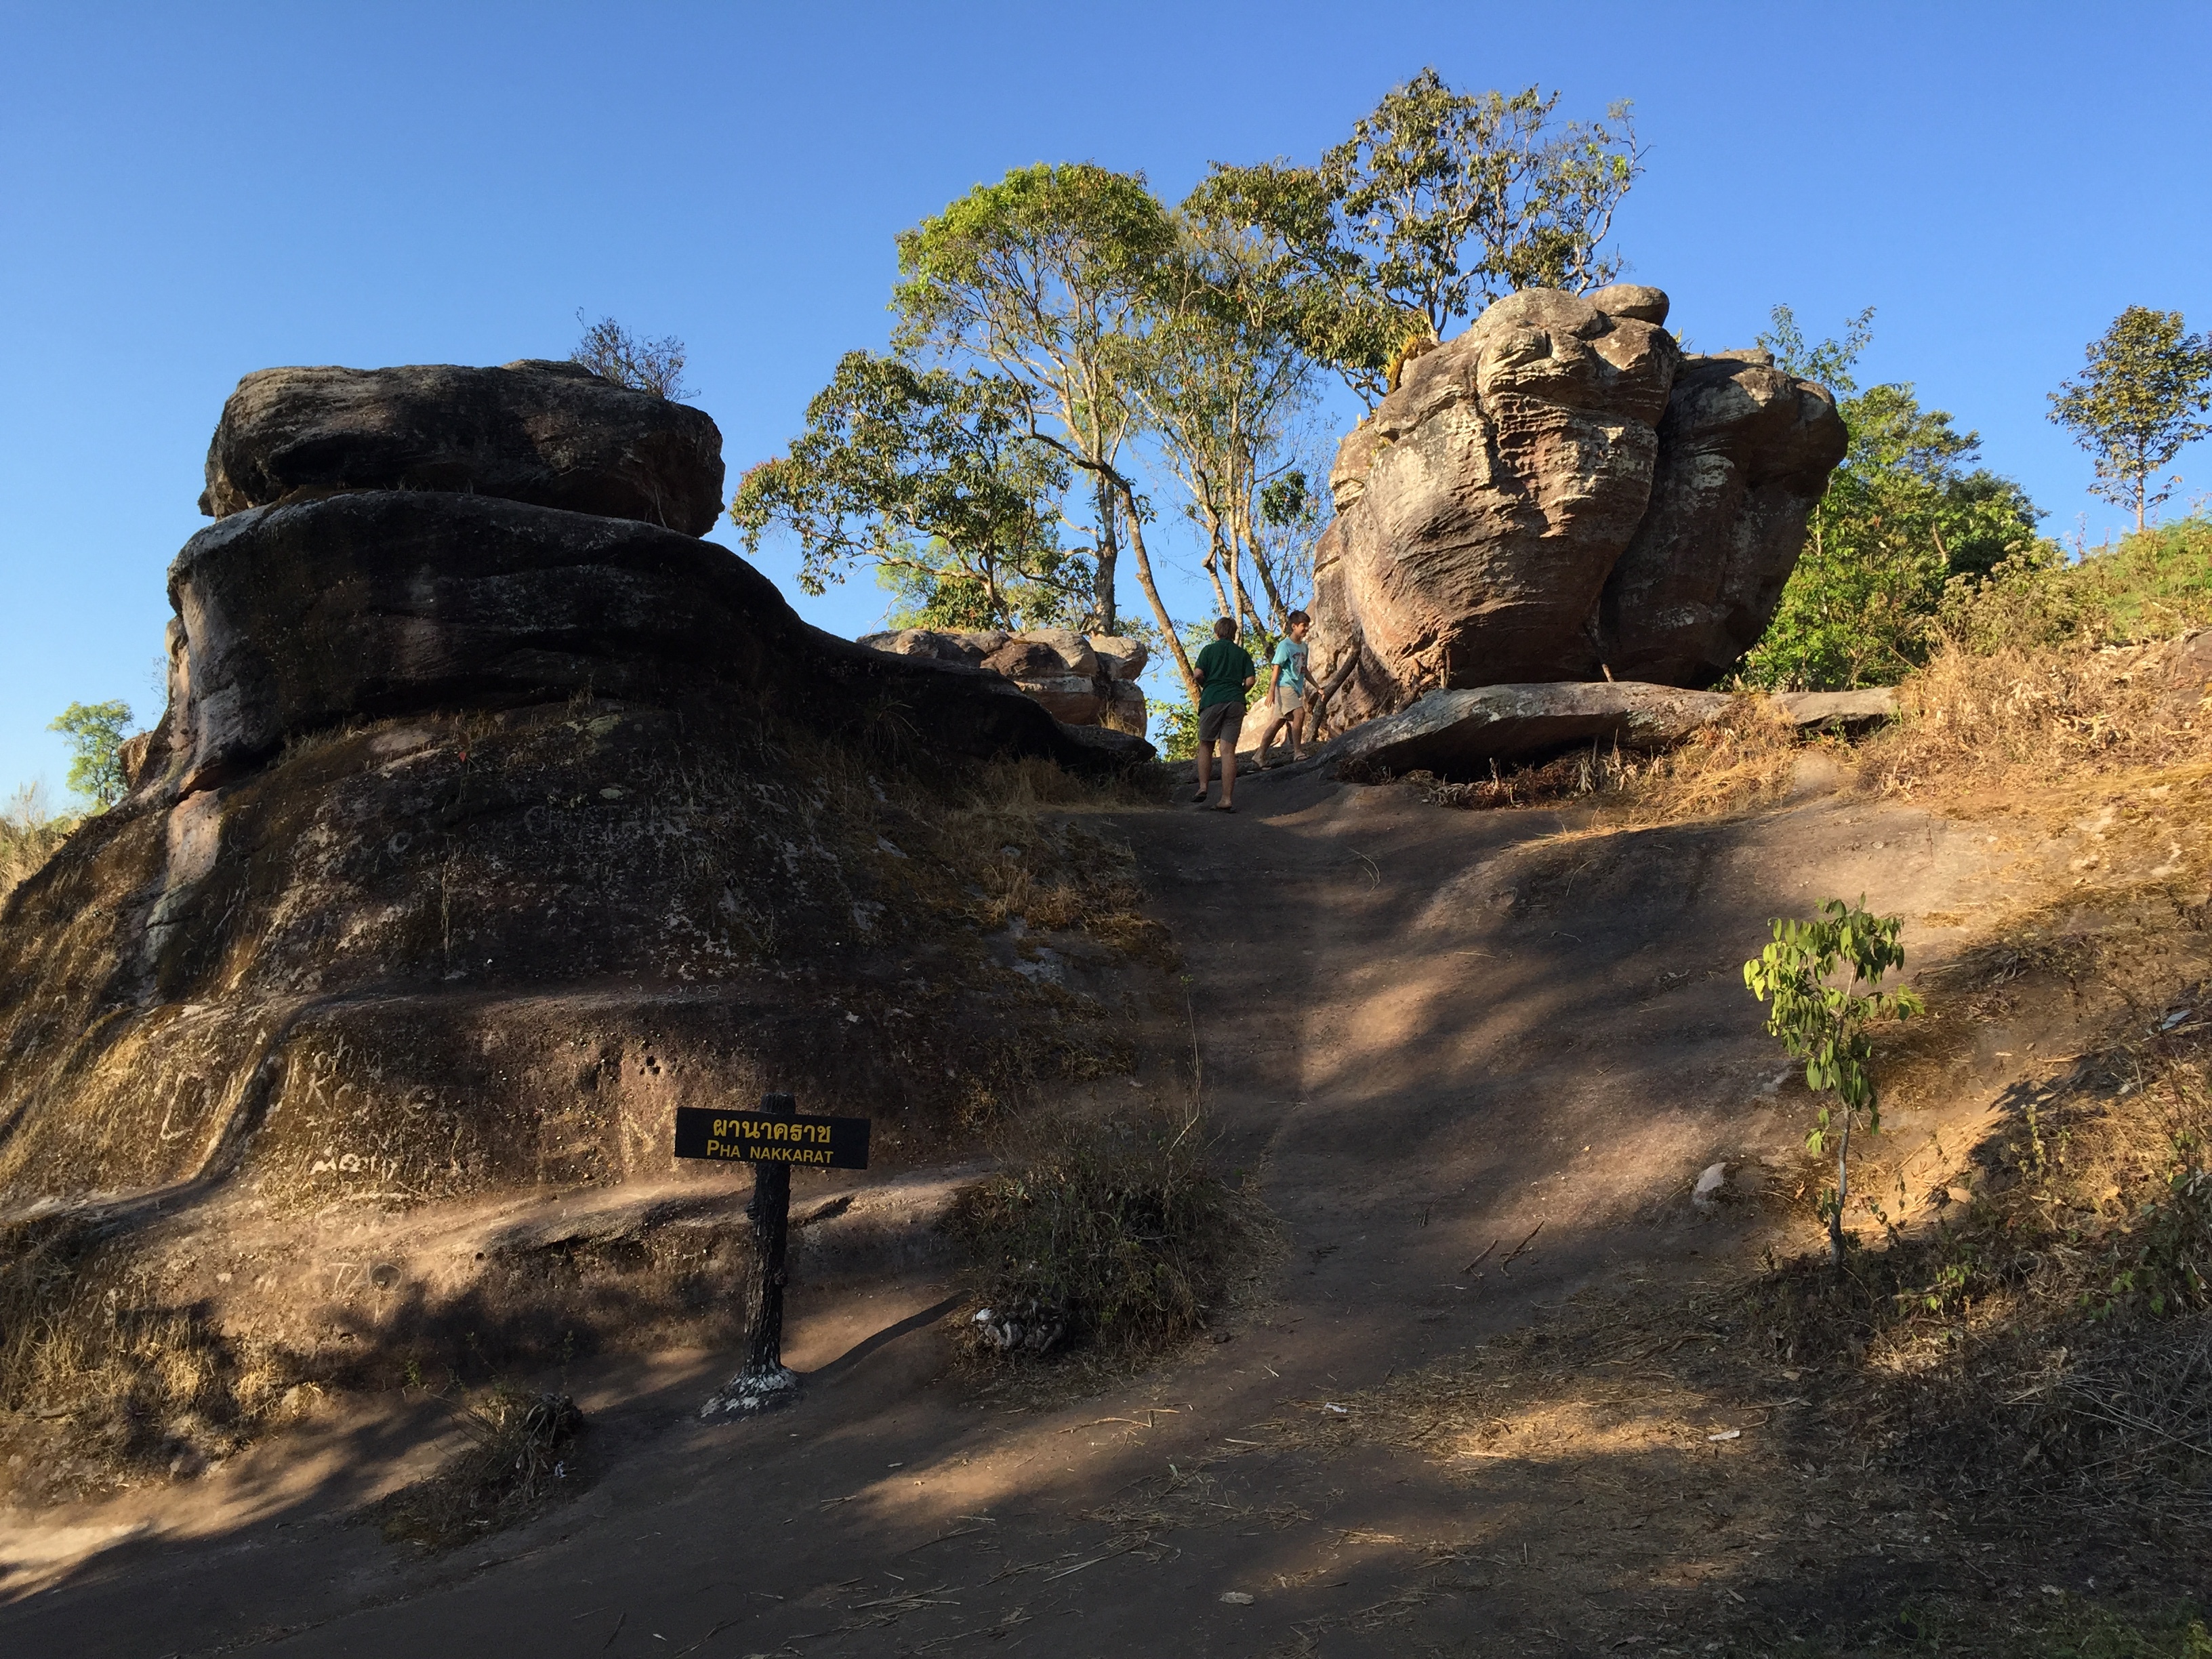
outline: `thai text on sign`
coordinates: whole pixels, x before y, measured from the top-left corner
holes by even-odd
[[[681,1107],[677,1109],[674,1153],[678,1158],[857,1169],[868,1166],[869,1118],[767,1115],[754,1111]]]

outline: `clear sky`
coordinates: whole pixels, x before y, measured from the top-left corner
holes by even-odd
[[[2047,395],[2124,306],[2141,302],[2212,324],[2212,200],[2201,129],[2212,7],[2196,4],[1626,5],[1137,3],[1085,8],[1008,4],[359,3],[0,3],[0,310],[12,327],[0,398],[0,792],[40,775],[58,789],[65,751],[43,727],[69,702],[122,697],[151,723],[168,561],[193,531],[205,446],[224,397],[244,372],[284,363],[494,362],[567,353],[579,308],[689,342],[696,401],[720,423],[732,472],[781,448],[841,351],[884,343],[895,233],[1009,167],[1077,158],[1142,171],[1172,201],[1215,160],[1314,159],[1389,88],[1430,62],[1462,88],[1557,87],[1576,115],[1632,98],[1650,164],[1616,226],[1633,278],[1665,287],[1695,348],[1747,344],[1783,301],[1817,337],[1864,305],[1879,308],[1864,379],[1906,380],[1984,436],[1987,463],[2021,481],[2063,533],[2084,513],[2092,543],[2119,518],[2087,495],[2088,462],[2045,417]],[[817,601],[797,595],[787,548],[762,560],[811,619],[849,635],[875,624],[884,598],[866,576]],[[2212,486],[2212,444],[2184,453],[2176,508]],[[1200,607],[1191,554],[1171,550],[1170,592]]]

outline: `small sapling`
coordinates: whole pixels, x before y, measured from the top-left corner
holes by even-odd
[[[1881,990],[1883,976],[1904,965],[1900,916],[1875,917],[1865,911],[1863,896],[1858,907],[1829,899],[1813,920],[1774,919],[1771,942],[1743,966],[1744,980],[1753,994],[1769,1006],[1767,1030],[1784,1042],[1790,1057],[1806,1060],[1806,1084],[1822,1102],[1807,1146],[1818,1155],[1834,1139],[1837,1164],[1837,1184],[1820,1201],[1828,1226],[1833,1266],[1840,1272],[1844,1251],[1843,1212],[1849,1194],[1847,1158],[1853,1120],[1863,1117],[1869,1133],[1880,1132],[1878,1096],[1869,1066],[1872,1051],[1868,1028],[1878,1020],[1908,1018],[1924,1011],[1921,997],[1908,986]]]

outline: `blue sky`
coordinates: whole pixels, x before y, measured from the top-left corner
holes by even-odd
[[[841,351],[884,343],[895,234],[980,180],[1039,160],[1087,159],[1143,172],[1173,200],[1214,160],[1313,159],[1390,86],[1431,62],[1458,87],[1558,87],[1577,115],[1632,98],[1650,164],[1616,226],[1633,277],[1667,288],[1694,347],[1747,344],[1781,301],[1818,335],[1865,304],[1879,308],[1864,378],[1906,380],[1984,436],[1988,464],[2020,479],[2065,533],[2084,513],[2092,543],[2119,517],[2087,495],[2088,461],[2045,419],[2046,397],[2123,306],[2142,302],[2212,325],[2212,217],[2200,125],[2212,10],[2203,4],[1823,6],[1140,4],[1088,8],[970,4],[332,4],[0,5],[0,314],[10,322],[0,422],[0,791],[66,769],[46,722],[70,701],[124,697],[150,722],[169,559],[195,529],[204,447],[223,398],[242,373],[280,363],[493,362],[567,352],[579,307],[689,342],[697,401],[720,423],[732,471],[778,451]],[[785,548],[761,561],[813,621],[848,634],[873,625],[884,599],[865,575],[817,601],[799,597]],[[2212,487],[2212,444],[2184,454],[2176,507]],[[1200,588],[1187,571],[1168,584],[1198,610]]]

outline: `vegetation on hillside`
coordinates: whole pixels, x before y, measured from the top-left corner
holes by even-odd
[[[2051,396],[2051,419],[2069,430],[2094,458],[2097,477],[2094,493],[2133,512],[2138,533],[2147,527],[2148,511],[2169,499],[2173,480],[2157,477],[2187,443],[2212,433],[2204,416],[2212,409],[2212,335],[2187,333],[2182,313],[2130,305],[2100,339],[2088,346],[2085,369]]]
[[[1037,164],[978,186],[901,235],[891,353],[848,355],[789,448],[742,475],[731,512],[750,549],[773,528],[792,533],[802,547],[802,582],[816,592],[859,562],[886,574],[902,619],[952,625],[1066,623],[1104,634],[1131,631],[1119,591],[1125,551],[1143,597],[1146,632],[1193,690],[1189,653],[1161,587],[1146,531],[1168,512],[1145,481],[1167,481],[1198,538],[1212,602],[1245,629],[1277,633],[1309,596],[1311,550],[1322,520],[1310,421],[1327,377],[1337,375],[1371,405],[1408,349],[1438,338],[1501,294],[1536,283],[1585,290],[1612,279],[1621,261],[1607,246],[1613,213],[1642,169],[1626,105],[1592,124],[1562,120],[1556,92],[1460,93],[1427,70],[1390,93],[1316,165],[1218,166],[1177,205],[1160,200],[1143,177],[1087,163]]]

